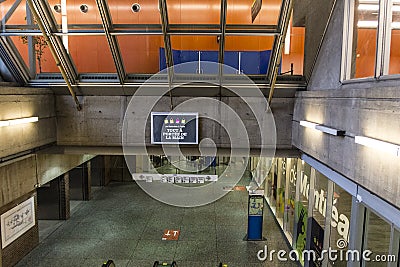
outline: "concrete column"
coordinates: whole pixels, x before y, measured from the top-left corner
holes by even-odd
[[[60,182],[59,186],[60,190],[60,196],[59,201],[60,205],[59,209],[60,213],[60,219],[65,220],[69,219],[70,215],[70,196],[69,177],[69,173],[67,173],[62,176],[59,177]]]
[[[97,156],[90,161],[91,163],[91,185],[94,186],[105,186],[105,157],[103,156]]]
[[[91,167],[90,162],[81,165],[77,167],[69,172],[69,181],[70,199],[73,200],[90,200],[91,196],[91,183],[90,178],[91,176],[89,175]]]
[[[104,170],[105,180],[104,185],[108,185],[110,183],[111,179],[111,156],[104,156]]]
[[[38,188],[37,187],[38,209],[38,219],[57,220],[64,220],[68,219],[70,215],[69,196],[69,177],[68,173],[57,178]]]
[[[126,164],[124,156],[110,156],[109,155],[108,160],[109,175],[106,180],[111,181],[125,182],[129,182],[132,181],[132,177]],[[132,161],[136,159],[132,157]]]

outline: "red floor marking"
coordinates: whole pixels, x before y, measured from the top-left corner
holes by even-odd
[[[178,240],[180,232],[180,230],[172,230],[166,229],[166,231],[165,229],[162,237],[162,240]]]
[[[235,186],[234,189],[236,191],[246,191],[246,187],[244,186]]]

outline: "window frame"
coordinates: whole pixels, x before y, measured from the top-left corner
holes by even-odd
[[[352,62],[353,33],[354,29],[355,0],[345,0],[344,11],[343,29],[342,50],[341,64],[340,81],[342,83],[346,83],[350,81],[366,81],[383,80],[395,78],[400,78],[400,74],[389,74],[391,39],[391,34],[392,12],[391,8],[393,4],[393,0],[379,0],[378,26],[377,31],[376,40],[375,63],[375,67],[374,76],[355,78],[351,78]]]

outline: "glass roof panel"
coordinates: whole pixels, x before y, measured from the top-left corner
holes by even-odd
[[[124,35],[117,37],[125,68],[127,73],[154,74],[159,71],[160,49],[163,45],[163,37],[160,35]]]
[[[268,68],[269,60],[273,44],[274,38],[273,36],[226,36],[226,40],[224,60],[225,64],[230,65],[235,68],[241,73],[251,75],[255,75],[266,74]]]
[[[9,38],[17,49],[26,66],[29,66],[28,49],[27,39],[25,37],[15,36],[10,36]]]
[[[79,73],[116,73],[115,65],[105,36],[69,36],[69,52],[74,62]]]
[[[0,4],[0,15],[2,19],[3,20],[8,13],[8,20],[6,24],[7,25],[26,25],[26,2],[27,1],[23,0],[16,8],[14,12],[10,13],[9,12],[12,8],[14,5],[15,1],[5,1]]]

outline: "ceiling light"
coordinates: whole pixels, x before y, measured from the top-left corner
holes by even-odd
[[[329,134],[337,136],[343,136],[345,135],[345,131],[321,125],[317,125],[315,129],[323,132]]]
[[[60,4],[56,4],[56,6],[55,4],[53,8],[55,12],[60,13],[61,13],[61,9],[62,11],[61,6]]]
[[[141,7],[140,4],[136,3],[132,5],[131,8],[132,12],[136,12],[135,13],[140,11]]]
[[[355,143],[363,145],[368,147],[377,149],[398,156],[400,156],[400,146],[398,145],[379,140],[367,137],[361,136],[355,136]]]
[[[38,117],[30,117],[26,118],[23,118],[10,120],[0,121],[0,127],[9,126],[11,126],[21,124],[33,122],[37,122],[38,121]]]
[[[86,4],[82,4],[81,6],[80,4],[80,11],[83,13],[87,13],[88,11],[88,6]]]
[[[301,126],[313,129],[316,129],[316,126],[319,124],[311,122],[307,121],[300,121],[300,124]]]
[[[357,27],[360,28],[377,28],[378,24],[378,21],[358,21],[357,23]],[[394,29],[400,29],[400,22],[392,22],[391,24],[391,28]]]
[[[312,122],[306,121],[300,121],[300,125],[301,125],[308,128],[315,129],[322,132],[332,135],[339,136],[344,136],[345,132],[345,131],[329,127]]]
[[[358,10],[369,11],[378,11],[379,9],[379,5],[369,4],[361,4],[358,6]],[[397,12],[400,11],[400,6],[397,6],[395,5],[391,7],[391,11],[393,12]]]

